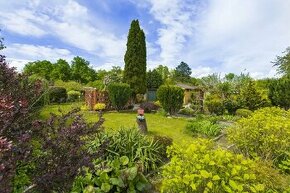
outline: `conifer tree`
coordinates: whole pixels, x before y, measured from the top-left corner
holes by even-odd
[[[146,48],[145,35],[142,29],[140,28],[138,20],[132,20],[128,36],[127,44],[127,48],[124,59],[125,64],[124,75],[124,82],[130,85],[131,89],[133,90],[134,94],[144,94],[146,91]]]

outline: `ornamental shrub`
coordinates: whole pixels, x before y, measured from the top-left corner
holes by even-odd
[[[242,117],[247,117],[251,116],[253,112],[251,110],[247,109],[237,109],[236,111],[236,115]]]
[[[211,95],[213,94],[209,95],[205,98],[205,102],[204,103],[208,110],[211,114],[221,115],[223,114],[225,109],[224,107],[223,100],[217,95]]]
[[[54,82],[54,86],[58,87],[62,87],[66,89],[68,91],[74,90],[77,91],[82,91],[83,89],[83,85],[80,83],[75,81],[71,81],[65,82],[61,80],[58,80]]]
[[[164,110],[171,115],[173,115],[177,113],[180,109],[182,107],[183,103],[184,92],[182,88],[175,86],[167,85],[163,85],[162,87],[161,85],[157,91],[157,97],[161,104]]]
[[[229,142],[235,144],[238,149],[238,151],[242,153],[247,156],[254,157],[258,156],[264,160],[269,160],[273,161],[276,165],[280,163],[285,160],[289,159],[290,152],[290,111],[286,111],[276,107],[267,107],[256,111],[249,117],[238,120],[236,124],[228,129],[228,138]]]
[[[288,109],[290,108],[290,76],[286,76],[279,79],[275,79],[270,82],[269,87],[269,91],[268,96],[269,94],[269,99],[271,100],[272,104],[283,108]]]
[[[78,101],[80,99],[81,93],[78,91],[72,90],[67,92],[68,97],[68,101],[73,102]]]
[[[131,90],[129,85],[124,83],[113,83],[108,86],[109,97],[111,101],[113,106],[119,111],[119,110],[124,109],[124,108],[128,101],[132,93],[132,90]]]
[[[106,104],[102,103],[97,103],[96,105],[95,103],[94,110],[99,111],[101,111],[105,109],[106,108]]]
[[[180,146],[175,144],[168,148],[168,154],[171,158],[171,162],[163,167],[162,175],[163,179],[161,188],[161,192],[168,193],[178,193],[182,192],[191,193],[209,192],[213,193],[230,192],[282,192],[286,189],[288,184],[287,179],[285,179],[274,169],[258,162],[253,161],[240,155],[233,154],[229,151],[214,147],[214,143],[211,141],[203,139],[198,139],[191,144],[182,145]]]
[[[195,112],[192,108],[188,107],[184,107],[186,108],[181,109],[178,113],[183,115],[192,116],[196,113]]]
[[[51,87],[49,91],[49,98],[51,103],[62,103],[66,102],[68,96],[67,95],[66,89],[63,87]]]

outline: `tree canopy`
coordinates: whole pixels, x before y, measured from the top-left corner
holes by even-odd
[[[174,78],[175,76],[176,81],[183,82],[190,82],[190,75],[192,74],[192,70],[191,69],[188,65],[188,64],[182,61],[175,69],[174,74]]]

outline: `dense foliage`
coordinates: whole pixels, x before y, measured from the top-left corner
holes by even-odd
[[[158,73],[159,72],[155,69],[151,71],[150,69],[147,73],[147,88],[150,89],[157,89],[161,86],[163,82],[162,75]]]
[[[113,106],[118,110],[124,109],[124,108],[128,101],[130,97],[132,92],[129,85],[124,83],[113,83],[108,86],[108,88],[110,101],[111,101]]]
[[[209,120],[203,119],[196,119],[189,121],[187,125],[186,124],[186,129],[191,132],[194,136],[201,135],[211,137],[219,135],[221,131],[221,126]]]
[[[275,67],[276,65],[278,68],[278,72],[284,75],[290,75],[290,47],[288,47],[283,53],[285,54],[282,56],[277,56],[276,60],[273,62]]]
[[[181,108],[183,104],[183,102],[184,92],[182,88],[175,86],[168,85],[164,85],[160,87],[159,88],[157,91],[157,97],[161,104],[163,109],[168,113],[171,115],[176,114]]]
[[[186,63],[182,61],[175,69],[174,72],[174,79],[178,82],[189,82],[190,80],[190,76],[192,72],[190,67]]]
[[[69,102],[73,102],[81,100],[80,99],[81,93],[79,91],[71,90],[67,92],[67,99]]]
[[[290,108],[290,76],[286,76],[279,79],[272,80],[269,85],[269,99],[271,100],[272,104],[283,108],[288,109]]]
[[[225,108],[223,102],[223,100],[217,95],[212,94],[207,96],[204,102],[205,107],[206,106],[208,110],[211,114],[222,115],[224,112]]]
[[[146,91],[146,48],[145,35],[142,29],[140,28],[138,20],[134,20],[131,22],[131,26],[129,30],[127,44],[127,49],[124,58],[125,65],[124,70],[124,82],[130,85],[130,87],[133,91],[133,93],[138,94],[144,94]]]
[[[263,159],[273,161],[276,165],[287,159],[289,160],[290,152],[289,153],[290,141],[290,112],[274,107],[270,108],[268,107],[256,111],[249,117],[238,120],[236,124],[232,127],[228,129],[228,138],[231,143],[235,144],[238,150],[247,156],[254,157],[258,156]]]
[[[144,112],[147,113],[151,113],[153,111],[157,111],[159,108],[159,106],[152,102],[144,102],[140,104],[140,108],[144,109]]]
[[[32,124],[31,121],[31,112],[33,105],[42,93],[42,87],[39,81],[30,85],[28,78],[17,73],[14,68],[9,68],[4,56],[0,55],[0,192],[11,192],[12,187],[11,183],[15,175],[18,162],[26,160],[29,158],[31,148],[29,144],[31,137]]]
[[[214,193],[227,192],[265,192],[269,191],[276,192],[281,192],[287,188],[288,182],[272,168],[246,158],[241,155],[237,155],[225,150],[218,148],[214,148],[214,142],[202,139],[197,139],[192,144],[184,146],[174,145],[168,149],[168,153],[171,158],[171,162],[164,167],[162,173],[163,179],[161,192],[174,193],[184,192],[189,193],[210,192]]]
[[[248,109],[237,109],[236,111],[236,115],[242,117],[248,117],[252,115],[252,111]]]
[[[62,87],[51,87],[49,90],[49,99],[51,103],[63,103],[67,101],[68,94],[67,93],[66,89]]]

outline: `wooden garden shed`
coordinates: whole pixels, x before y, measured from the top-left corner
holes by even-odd
[[[188,85],[183,83],[177,83],[176,85],[180,87],[184,90],[184,104],[186,105],[190,103],[195,103],[201,105],[203,108],[204,93],[203,89],[200,88],[200,87]]]

